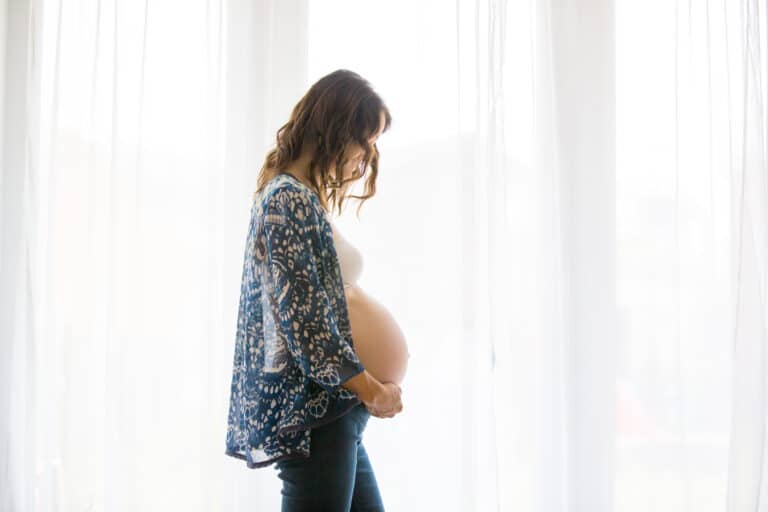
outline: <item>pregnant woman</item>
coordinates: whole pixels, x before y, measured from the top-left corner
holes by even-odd
[[[347,511],[384,509],[374,472],[361,438],[369,417],[391,418],[403,410],[400,385],[404,376],[408,357],[404,336],[388,311],[356,285],[362,259],[330,221],[330,211],[341,213],[345,200],[350,197],[362,203],[374,195],[379,159],[376,139],[391,126],[390,112],[366,80],[349,70],[338,70],[318,80],[295,106],[287,123],[277,131],[276,147],[267,154],[253,198],[243,265],[226,441],[226,454],[245,461],[250,469],[274,465],[282,482],[282,511]],[[365,177],[363,196],[349,194],[350,184]]]

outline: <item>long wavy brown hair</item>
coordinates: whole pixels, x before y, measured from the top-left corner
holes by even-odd
[[[358,199],[357,215],[364,202],[375,194],[380,155],[375,143],[370,145],[369,140],[380,129],[380,117],[382,111],[385,119],[384,132],[391,126],[391,117],[388,109],[379,95],[374,91],[369,82],[356,73],[345,69],[339,69],[321,78],[313,85],[294,107],[288,121],[277,131],[275,147],[268,152],[258,176],[257,187],[253,195],[254,200],[268,182],[292,162],[299,158],[305,148],[313,154],[309,166],[309,179],[325,210],[342,212],[342,206],[348,198]],[[363,166],[363,176],[366,176],[363,195],[349,194],[350,184],[360,176],[334,183],[329,170],[335,166],[339,175],[346,163],[345,150],[349,144],[357,142],[364,149]]]

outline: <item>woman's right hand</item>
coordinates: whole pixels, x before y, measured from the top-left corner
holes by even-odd
[[[391,418],[402,411],[403,407],[401,399],[401,388],[396,384],[388,382],[383,384],[379,391],[370,402],[365,403],[367,410],[374,416],[380,418]]]

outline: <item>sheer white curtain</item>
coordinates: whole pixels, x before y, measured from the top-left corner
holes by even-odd
[[[382,156],[377,194],[355,218],[353,204],[337,223],[365,255],[361,285],[394,312],[410,343],[411,363],[403,387],[404,413],[393,420],[371,420],[364,437],[388,510],[681,511],[760,511],[766,502],[766,263],[768,259],[768,183],[766,179],[766,8],[756,0],[662,1],[593,0],[413,2],[271,1],[120,2],[104,0],[9,0],[5,6],[0,273],[0,510],[278,510],[280,486],[273,468],[251,470],[223,453],[242,252],[251,193],[265,153],[299,97],[319,77],[337,68],[353,69],[371,81],[393,112],[393,128],[378,141]]]
[[[223,189],[233,183],[223,163],[224,71],[224,2],[212,1],[186,2],[49,1],[8,1],[8,22],[3,171],[2,320],[2,477],[0,503],[1,510],[106,510],[215,509],[220,506],[215,463],[221,459],[220,443],[210,441],[223,433],[214,418],[222,394],[213,365],[220,339],[218,319],[226,316],[231,297],[220,297],[218,269],[238,263],[223,261],[238,248],[224,249],[227,231],[217,224]]]
[[[699,2],[617,2],[617,174],[618,297],[621,347],[617,385],[620,408],[617,447],[617,507],[623,510],[763,510],[766,506],[765,436],[766,404],[766,275],[768,226],[766,168],[766,10],[764,1],[709,1]]]

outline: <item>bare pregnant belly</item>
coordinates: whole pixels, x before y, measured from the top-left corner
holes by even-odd
[[[345,292],[348,308],[354,348],[364,367],[380,382],[391,382],[401,385],[406,372],[409,354],[405,338],[401,330],[390,312],[358,286],[353,284],[345,284]]]

